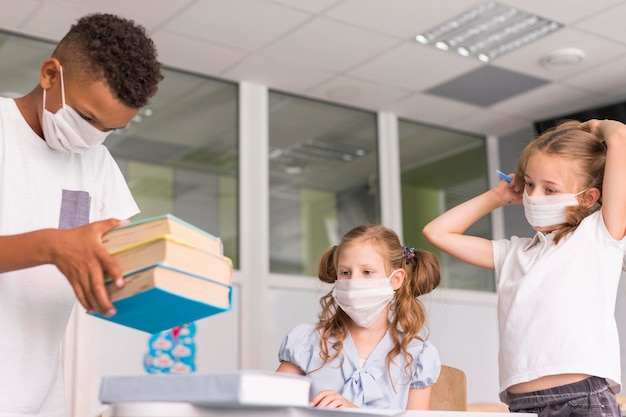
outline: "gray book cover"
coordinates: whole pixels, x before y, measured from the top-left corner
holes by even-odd
[[[152,374],[129,376],[111,376],[102,378],[99,396],[100,401],[105,404],[111,404],[129,402],[182,402],[200,405],[229,406],[280,406],[309,407],[311,381],[308,377],[267,371],[242,370],[240,371],[182,374]]]

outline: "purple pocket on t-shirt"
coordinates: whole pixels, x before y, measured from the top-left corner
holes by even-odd
[[[59,229],[69,229],[81,226],[89,223],[89,218],[91,198],[88,192],[84,191],[76,191],[62,189],[62,197],[59,222]]]

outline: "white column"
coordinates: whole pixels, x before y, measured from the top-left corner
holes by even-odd
[[[265,330],[268,326],[267,285],[269,270],[269,167],[268,158],[269,136],[268,109],[268,90],[266,86],[243,82],[239,86],[239,252],[241,284],[241,327],[240,331],[241,367],[245,369],[261,367],[265,356],[266,344],[264,336]]]
[[[394,230],[398,235],[401,241],[403,241],[402,230],[402,219],[401,178],[400,171],[398,120],[396,115],[383,112],[378,114],[378,154],[379,168],[381,223],[386,226]]]

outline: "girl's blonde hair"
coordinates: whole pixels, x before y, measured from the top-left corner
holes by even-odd
[[[553,156],[566,160],[578,162],[578,170],[574,173],[580,176],[581,185],[585,191],[591,188],[598,188],[602,193],[602,187],[606,157],[606,145],[591,133],[582,129],[579,121],[569,120],[561,123],[553,128],[546,131],[526,146],[521,155],[515,171],[515,185],[523,189],[525,182],[525,176],[529,158],[538,153]],[[597,204],[591,207],[580,206],[572,206],[567,209],[568,214],[566,223],[557,229],[554,241],[556,243],[567,234],[575,230],[584,218],[598,209],[602,203],[600,198]]]
[[[394,357],[401,353],[405,356],[407,364],[406,371],[409,376],[413,357],[406,349],[413,338],[421,339],[418,334],[426,324],[426,311],[418,296],[429,293],[440,284],[440,270],[437,258],[433,253],[406,248],[402,246],[396,233],[390,229],[381,225],[363,225],[354,228],[344,235],[339,245],[328,249],[322,256],[318,270],[318,278],[325,283],[334,283],[337,278],[337,266],[342,249],[349,245],[368,242],[375,244],[380,254],[387,262],[386,266],[393,270],[403,268],[406,272],[406,276],[401,286],[396,292],[390,307],[390,334],[394,345],[387,355],[387,366],[389,370]],[[323,362],[321,367],[341,354],[347,331],[348,315],[336,305],[331,291],[320,299],[321,311],[317,328],[320,333],[320,355]],[[331,339],[334,352],[330,355],[327,342]]]

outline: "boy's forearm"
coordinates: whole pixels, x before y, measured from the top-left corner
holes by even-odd
[[[53,229],[44,229],[17,235],[0,236],[0,273],[22,269],[50,263],[50,253],[49,246],[53,238],[51,235],[54,233]]]

